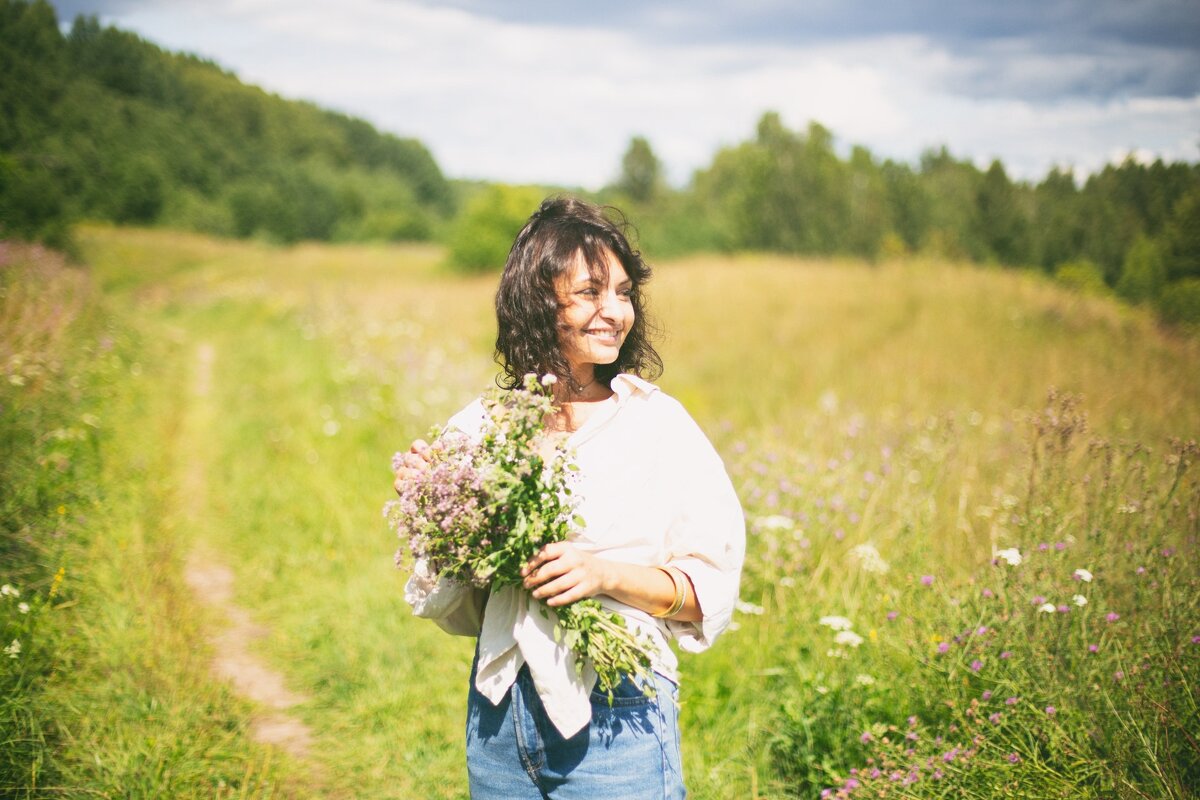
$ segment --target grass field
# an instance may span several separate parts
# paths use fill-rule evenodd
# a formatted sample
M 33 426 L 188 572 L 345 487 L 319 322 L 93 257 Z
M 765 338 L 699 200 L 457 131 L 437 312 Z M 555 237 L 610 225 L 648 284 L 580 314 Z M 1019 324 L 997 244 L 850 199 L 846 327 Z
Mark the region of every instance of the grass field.
M 1200 496 L 1193 465 L 1200 426 L 1200 342 L 1159 330 L 1147 312 L 1068 293 L 1033 275 L 914 261 L 871 265 L 745 256 L 661 263 L 650 289 L 667 369 L 659 384 L 686 404 L 720 449 L 748 512 L 748 558 L 738 622 L 709 653 L 683 659 L 684 770 L 695 798 L 859 797 L 1196 797 L 1200 780 L 1198 521 Z M 2 421 L 12 457 L 6 472 L 4 638 L 21 644 L 5 663 L 3 790 L 20 797 L 465 797 L 461 732 L 471 645 L 409 615 L 380 508 L 390 493 L 389 457 L 490 384 L 494 278 L 447 275 L 436 247 L 303 246 L 286 249 L 165 232 L 95 228 L 81 230 L 82 271 L 27 248 L 4 250 Z M 197 557 L 231 569 L 233 602 L 258 627 L 247 647 L 302 700 L 285 711 L 312 736 L 305 749 L 265 745 L 256 732 L 271 712 L 210 673 L 226 617 L 184 580 Z

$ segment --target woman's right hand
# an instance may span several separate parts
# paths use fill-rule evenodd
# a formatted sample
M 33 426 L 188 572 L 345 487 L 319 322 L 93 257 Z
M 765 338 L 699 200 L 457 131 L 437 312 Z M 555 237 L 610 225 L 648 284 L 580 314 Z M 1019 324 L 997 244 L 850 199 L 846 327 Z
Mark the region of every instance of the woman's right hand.
M 421 474 L 430 468 L 431 446 L 423 440 L 419 439 L 413 442 L 409 450 L 402 457 L 400 466 L 395 470 L 394 488 L 399 493 L 403 484 Z

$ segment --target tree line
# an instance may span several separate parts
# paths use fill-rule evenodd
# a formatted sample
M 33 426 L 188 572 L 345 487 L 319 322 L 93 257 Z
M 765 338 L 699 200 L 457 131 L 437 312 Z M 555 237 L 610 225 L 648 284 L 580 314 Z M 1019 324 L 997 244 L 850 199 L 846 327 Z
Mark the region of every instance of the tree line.
M 129 32 L 100 25 L 95 17 L 79 16 L 64 36 L 54 9 L 45 2 L 0 1 L 0 162 L 0 235 L 66 244 L 71 221 L 86 218 L 133 224 L 157 223 L 231 236 L 264 235 L 283 242 L 303 239 L 426 238 L 453 212 L 455 193 L 426 148 L 418 141 L 380 133 L 364 121 L 272 95 L 195 56 L 167 52 Z
M 831 132 L 813 121 L 804 132 L 789 130 L 775 113 L 765 113 L 750 140 L 720 150 L 683 190 L 673 190 L 663 181 L 661 165 L 645 138 L 633 138 L 622 160 L 618 177 L 601 195 L 632 210 L 654 252 L 762 250 L 813 255 L 852 255 L 874 260 L 886 256 L 920 254 L 1041 270 L 1086 291 L 1114 292 L 1131 301 L 1153 303 L 1171 321 L 1200 323 L 1200 164 L 1154 162 L 1148 165 L 1129 158 L 1078 181 L 1069 170 L 1053 169 L 1038 183 L 1014 181 L 997 159 L 985 171 L 941 148 L 925 152 L 916 166 L 875 157 L 864 147 L 854 146 L 846 158 L 838 157 Z
M 63 35 L 53 8 L 45 1 L 0 0 L 0 199 L 0 235 L 67 245 L 72 221 L 83 218 L 171 226 L 230 236 L 265 236 L 278 241 L 442 238 L 449 245 L 451 263 L 466 269 L 498 269 L 521 222 L 551 188 L 449 182 L 421 142 L 381 133 L 361 120 L 268 94 L 201 58 L 168 52 L 134 35 L 81 15 Z M 1084 291 L 1116 292 L 1130 301 L 1154 304 L 1166 320 L 1200 324 L 1200 164 L 1124 161 L 1080 180 L 1068 170 L 1053 169 L 1039 182 L 1013 181 L 999 160 L 984 170 L 942 148 L 925 152 L 916 165 L 879 158 L 860 145 L 839 156 L 832 132 L 814 121 L 803 131 L 787 129 L 777 113 L 767 112 L 748 140 L 722 149 L 681 188 L 670 187 L 649 141 L 633 137 L 611 184 L 587 196 L 622 207 L 638 225 L 644 249 L 657 257 L 700 251 L 756 250 L 811 255 L 846 255 L 873 259 L 914 253 L 1043 270 Z

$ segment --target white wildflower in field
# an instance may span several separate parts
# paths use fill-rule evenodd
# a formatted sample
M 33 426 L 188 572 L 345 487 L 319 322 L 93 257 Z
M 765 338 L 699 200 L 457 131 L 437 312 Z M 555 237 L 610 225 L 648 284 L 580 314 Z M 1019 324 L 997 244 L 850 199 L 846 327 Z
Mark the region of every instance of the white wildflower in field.
M 14 639 L 11 644 L 4 648 L 4 654 L 8 656 L 11 659 L 17 659 L 21 651 L 21 645 L 19 639 Z
M 762 530 L 791 530 L 794 526 L 794 522 L 791 518 L 781 515 L 772 515 L 758 518 L 755 522 L 755 526 Z
M 1080 607 L 1085 606 L 1088 602 L 1087 598 L 1080 594 L 1075 594 L 1072 599 L 1075 605 Z
M 842 630 L 837 633 L 835 637 L 835 643 L 844 646 L 857 647 L 863 643 L 864 638 L 850 630 Z
M 873 684 L 876 682 L 874 678 L 867 674 L 858 674 L 855 679 L 856 684 L 864 686 L 868 686 Z
M 823 411 L 827 414 L 831 415 L 837 412 L 838 408 L 838 399 L 836 393 L 831 390 L 827 390 L 820 398 L 819 403 Z
M 879 574 L 885 573 L 890 569 L 889 565 L 881 556 L 878 550 L 872 542 L 854 546 L 849 553 L 850 557 L 855 560 L 864 571 Z
M 541 379 L 541 385 L 548 387 L 554 385 L 557 381 L 557 376 L 552 373 L 548 373 L 543 375 Z
M 840 616 L 823 616 L 818 621 L 820 625 L 826 626 L 836 631 L 849 631 L 853 626 L 852 622 L 847 618 Z
M 29 613 L 30 609 L 29 603 L 24 602 L 18 603 L 18 612 L 21 614 L 25 614 Z
M 9 584 L 0 585 L 0 596 L 10 597 L 19 597 L 21 592 Z
M 1004 560 L 1009 566 L 1019 566 L 1022 562 L 1023 558 L 1018 548 L 1006 548 L 995 552 L 995 558 Z
M 1091 582 L 1093 578 L 1092 573 L 1086 569 L 1081 568 L 1074 571 L 1073 576 L 1076 579 L 1084 582 Z
M 1047 602 L 1043 604 L 1038 607 L 1038 611 L 1042 613 L 1054 613 L 1056 610 L 1056 606 L 1052 603 Z
M 736 608 L 738 612 L 756 615 L 762 615 L 765 609 L 762 606 L 747 602 L 739 599 L 736 603 Z

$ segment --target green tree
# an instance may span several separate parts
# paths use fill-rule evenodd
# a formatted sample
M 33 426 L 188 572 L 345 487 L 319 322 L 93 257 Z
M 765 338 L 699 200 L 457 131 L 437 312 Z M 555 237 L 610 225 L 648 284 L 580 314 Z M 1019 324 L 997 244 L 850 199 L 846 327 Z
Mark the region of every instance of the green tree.
M 1168 278 L 1173 281 L 1185 278 L 1200 278 L 1200 181 L 1176 202 L 1164 233 L 1167 246 L 1167 264 Z
M 1017 187 L 1010 181 L 1002 165 L 998 160 L 994 160 L 980 182 L 976 195 L 976 216 L 977 238 L 991 255 L 1001 263 L 1012 264 L 1027 262 L 1029 257 L 1028 236 L 1028 224 L 1020 206 Z
M 636 203 L 648 203 L 655 199 L 662 187 L 661 163 L 654 153 L 648 140 L 640 136 L 636 136 L 631 139 L 629 146 L 622 158 L 620 176 L 616 185 L 617 189 Z
M 494 184 L 486 187 L 469 201 L 451 233 L 449 258 L 452 267 L 469 272 L 498 271 L 503 267 L 514 239 L 531 214 L 537 209 L 545 194 L 543 190 L 533 187 L 522 187 Z
M 1117 292 L 1123 297 L 1132 302 L 1138 303 L 1157 299 L 1166 281 L 1166 268 L 1161 249 L 1157 243 L 1144 236 L 1140 236 L 1134 243 L 1126 254 L 1120 278 L 1116 287 Z

